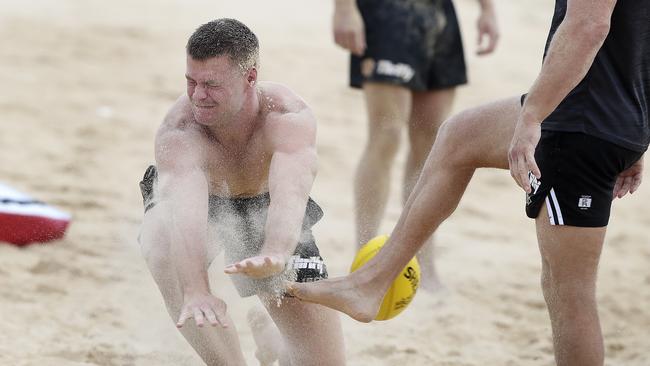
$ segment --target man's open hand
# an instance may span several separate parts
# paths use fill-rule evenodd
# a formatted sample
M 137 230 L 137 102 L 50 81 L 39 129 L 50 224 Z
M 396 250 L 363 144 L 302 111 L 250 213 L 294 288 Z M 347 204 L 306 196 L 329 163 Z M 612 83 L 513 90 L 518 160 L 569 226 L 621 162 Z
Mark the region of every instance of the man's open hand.
M 242 261 L 228 265 L 224 271 L 227 274 L 243 274 L 253 278 L 266 278 L 280 273 L 284 271 L 286 263 L 286 260 L 281 255 L 261 255 L 242 260 Z
M 193 318 L 198 327 L 203 327 L 206 321 L 213 326 L 217 326 L 219 325 L 225 328 L 229 326 L 226 321 L 226 311 L 227 307 L 224 301 L 208 293 L 204 294 L 186 295 L 184 298 L 184 303 L 176 327 L 181 328 L 189 318 Z
M 632 194 L 637 190 L 640 185 L 642 181 L 643 161 L 643 155 L 640 159 L 627 169 L 620 173 L 617 179 L 614 189 L 613 196 L 618 198 L 622 198 L 628 193 Z
M 534 156 L 536 147 L 539 142 L 541 134 L 541 123 L 528 123 L 519 121 L 516 126 L 514 135 L 510 145 L 508 156 L 510 171 L 512 177 L 519 186 L 527 193 L 531 193 L 531 190 L 528 173 L 531 172 L 537 179 L 541 179 L 541 173 L 536 163 Z

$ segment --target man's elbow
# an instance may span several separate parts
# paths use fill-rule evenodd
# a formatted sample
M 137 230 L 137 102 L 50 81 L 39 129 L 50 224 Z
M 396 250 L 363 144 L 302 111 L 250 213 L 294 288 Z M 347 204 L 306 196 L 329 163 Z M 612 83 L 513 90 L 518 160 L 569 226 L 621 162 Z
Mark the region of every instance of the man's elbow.
M 588 31 L 592 34 L 592 41 L 599 44 L 603 43 L 607 37 L 610 31 L 610 27 L 611 23 L 609 18 L 598 22 L 593 22 L 591 26 L 588 27 Z
M 600 47 L 608 36 L 610 29 L 610 19 L 603 19 L 599 20 L 589 19 L 578 22 L 575 27 L 575 33 L 586 45 Z

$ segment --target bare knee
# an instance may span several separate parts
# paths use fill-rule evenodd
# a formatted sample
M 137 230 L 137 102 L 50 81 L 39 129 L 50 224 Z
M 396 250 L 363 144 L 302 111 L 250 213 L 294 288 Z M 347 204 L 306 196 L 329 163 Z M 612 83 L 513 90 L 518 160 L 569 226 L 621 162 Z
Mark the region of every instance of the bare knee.
M 410 148 L 410 152 L 413 157 L 418 158 L 418 157 L 424 160 L 428 154 L 436 138 L 441 122 L 428 124 L 424 123 L 417 123 L 412 121 L 409 125 L 408 133 Z
M 561 265 L 547 262 L 543 267 L 541 279 L 542 290 L 547 303 L 551 306 L 576 307 L 576 310 L 582 309 L 585 305 L 595 302 L 596 276 L 594 268 L 594 273 L 584 272 L 576 272 L 568 270 Z
M 415 136 L 411 135 L 409 140 L 410 144 L 409 149 L 409 153 L 411 157 L 415 161 L 417 165 L 422 165 L 426 159 L 432 148 L 435 138 L 435 134 L 433 137 L 421 135 L 419 136 Z
M 366 98 L 368 113 L 368 139 L 365 154 L 367 158 L 376 158 L 378 163 L 388 161 L 392 161 L 398 149 L 401 136 L 401 131 L 407 123 L 410 111 L 411 101 L 411 93 L 408 89 L 392 85 L 377 83 L 367 83 L 363 85 Z
M 473 169 L 483 167 L 508 168 L 507 152 L 509 143 L 512 137 L 517 116 L 520 108 L 515 97 L 503 100 L 491 103 L 466 110 L 451 117 L 445 121 L 439 130 L 433 147 L 432 154 L 445 156 L 445 164 L 451 164 L 453 168 L 469 168 Z
M 366 155 L 380 163 L 390 164 L 396 155 L 400 144 L 401 132 L 400 126 L 390 125 L 378 127 L 373 130 L 368 137 L 366 148 Z
M 470 126 L 465 123 L 464 112 L 452 117 L 443 123 L 438 131 L 434 146 L 431 150 L 431 154 L 435 154 L 444 164 L 457 167 L 474 166 L 476 152 L 472 143 L 472 137 L 480 132 L 471 130 Z

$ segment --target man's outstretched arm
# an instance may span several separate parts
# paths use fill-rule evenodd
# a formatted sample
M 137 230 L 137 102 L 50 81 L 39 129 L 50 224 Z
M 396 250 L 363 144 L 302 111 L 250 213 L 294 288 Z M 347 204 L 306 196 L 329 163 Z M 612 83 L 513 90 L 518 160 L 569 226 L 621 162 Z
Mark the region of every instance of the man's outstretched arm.
M 225 303 L 211 295 L 207 269 L 207 227 L 208 205 L 208 184 L 204 173 L 200 166 L 200 151 L 179 132 L 165 132 L 158 136 L 156 143 L 156 158 L 159 174 L 159 186 L 160 200 L 167 202 L 170 209 L 171 261 L 180 283 L 183 294 L 183 306 L 176 326 L 182 327 L 187 319 L 193 318 L 198 326 L 203 326 L 205 319 L 211 324 L 225 326 Z
M 273 154 L 269 173 L 269 190 L 271 199 L 265 226 L 265 240 L 259 256 L 247 259 L 226 267 L 225 273 L 243 273 L 252 277 L 267 277 L 283 271 L 287 260 L 293 253 L 299 241 L 308 198 L 316 175 L 317 158 L 315 146 L 316 126 L 315 118 L 306 106 L 298 112 L 284 113 L 267 121 L 268 141 Z

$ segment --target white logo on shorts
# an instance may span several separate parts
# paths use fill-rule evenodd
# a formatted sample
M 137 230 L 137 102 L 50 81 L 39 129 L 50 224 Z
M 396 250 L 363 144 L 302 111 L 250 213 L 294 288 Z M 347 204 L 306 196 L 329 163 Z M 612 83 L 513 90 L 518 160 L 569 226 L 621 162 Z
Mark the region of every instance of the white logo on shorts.
M 307 258 L 303 258 L 298 255 L 292 255 L 287 266 L 290 269 L 297 269 L 295 270 L 304 269 L 313 269 L 318 270 L 321 275 L 323 273 L 324 265 L 324 261 L 318 256 L 314 256 Z
M 529 183 L 532 189 L 533 190 L 532 195 L 536 194 L 538 190 L 541 185 L 541 181 L 538 180 L 532 172 L 533 171 L 529 171 L 528 175 L 529 181 Z
M 410 81 L 414 75 L 414 70 L 410 65 L 402 63 L 398 63 L 396 64 L 388 60 L 378 60 L 377 66 L 376 73 L 382 75 L 391 76 L 401 78 L 405 82 Z
M 587 195 L 583 195 L 579 198 L 578 203 L 578 207 L 581 209 L 585 210 L 591 207 L 592 199 L 592 197 Z

